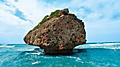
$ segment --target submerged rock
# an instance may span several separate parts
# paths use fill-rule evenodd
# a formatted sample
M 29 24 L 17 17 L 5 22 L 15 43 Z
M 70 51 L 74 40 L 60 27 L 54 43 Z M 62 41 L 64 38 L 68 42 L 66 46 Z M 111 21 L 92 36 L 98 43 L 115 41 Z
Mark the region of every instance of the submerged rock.
M 84 22 L 81 21 L 83 20 L 78 19 L 74 14 L 70 14 L 68 9 L 65 9 L 61 10 L 56 10 L 56 11 L 51 13 L 50 16 L 46 15 L 43 19 L 38 25 L 28 32 L 28 33 L 24 38 L 25 43 L 30 44 L 28 45 L 33 45 L 38 46 L 43 49 L 44 49 L 45 53 L 48 54 L 66 54 L 72 52 L 72 49 L 76 46 L 81 45 L 85 43 L 86 43 L 86 34 L 84 26 Z

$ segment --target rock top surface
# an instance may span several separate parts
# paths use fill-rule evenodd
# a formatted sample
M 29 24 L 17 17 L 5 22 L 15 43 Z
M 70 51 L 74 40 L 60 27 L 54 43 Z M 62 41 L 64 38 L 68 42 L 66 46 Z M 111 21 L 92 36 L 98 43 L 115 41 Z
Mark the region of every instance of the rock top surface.
M 24 38 L 25 43 L 30 44 L 28 45 L 33 45 L 38 46 L 43 49 L 44 49 L 45 53 L 48 54 L 64 54 L 71 53 L 73 48 L 76 46 L 81 45 L 85 43 L 86 43 L 86 32 L 84 26 L 84 22 L 76 17 L 74 14 L 69 13 L 69 10 L 68 9 L 65 9 L 61 10 L 57 10 L 53 12 L 49 15 L 46 15 L 43 19 L 38 25 L 28 32 L 26 36 Z

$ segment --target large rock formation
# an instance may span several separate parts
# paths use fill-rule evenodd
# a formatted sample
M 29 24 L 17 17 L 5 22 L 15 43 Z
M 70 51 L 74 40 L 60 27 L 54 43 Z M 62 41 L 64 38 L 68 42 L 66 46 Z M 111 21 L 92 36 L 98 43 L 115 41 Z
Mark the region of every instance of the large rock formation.
M 83 20 L 79 20 L 74 14 L 70 14 L 68 9 L 65 9 L 61 10 L 56 10 L 56 11 L 51 13 L 49 17 L 48 15 L 44 17 L 44 18 L 38 25 L 28 32 L 28 33 L 25 37 L 24 39 L 25 43 L 30 44 L 28 45 L 32 45 L 39 46 L 41 48 L 43 48 L 46 54 L 64 54 L 72 52 L 72 49 L 76 46 L 86 43 L 86 33 L 84 27 L 84 22 L 81 21 Z

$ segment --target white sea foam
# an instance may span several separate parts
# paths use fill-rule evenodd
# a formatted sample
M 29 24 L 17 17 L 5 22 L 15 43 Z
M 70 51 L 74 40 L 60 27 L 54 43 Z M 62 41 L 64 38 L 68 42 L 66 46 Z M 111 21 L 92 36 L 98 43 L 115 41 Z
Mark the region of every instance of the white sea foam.
M 32 51 L 37 48 L 40 48 L 38 47 L 18 47 L 14 49 L 17 51 Z
M 35 49 L 33 48 L 19 48 L 14 50 L 18 51 L 33 51 Z
M 35 64 L 39 64 L 40 62 L 41 61 L 36 61 L 31 63 L 34 65 Z
M 105 43 L 101 44 L 88 44 L 80 45 L 74 48 L 77 49 L 81 49 L 94 48 L 98 48 L 111 49 L 120 49 L 120 43 Z
M 14 45 L 10 46 L 5 45 L 1 45 L 0 48 L 11 48 L 16 47 Z
M 39 55 L 42 53 L 40 52 L 36 52 L 38 53 L 25 53 L 28 54 Z

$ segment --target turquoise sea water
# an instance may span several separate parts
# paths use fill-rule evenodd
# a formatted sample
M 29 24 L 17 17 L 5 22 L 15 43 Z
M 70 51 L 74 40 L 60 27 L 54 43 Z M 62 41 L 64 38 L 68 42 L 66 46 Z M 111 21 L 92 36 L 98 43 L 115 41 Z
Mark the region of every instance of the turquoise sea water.
M 55 56 L 45 55 L 44 54 L 43 50 L 42 50 L 35 46 L 32 46 L 24 44 L 0 44 L 0 67 L 120 67 L 120 42 L 96 42 L 92 43 L 88 43 L 81 46 L 77 46 L 73 51 L 73 54 L 69 55 L 59 55 Z

